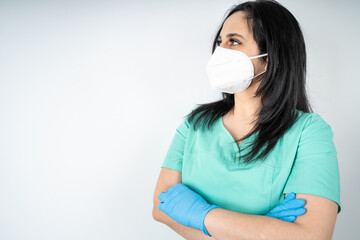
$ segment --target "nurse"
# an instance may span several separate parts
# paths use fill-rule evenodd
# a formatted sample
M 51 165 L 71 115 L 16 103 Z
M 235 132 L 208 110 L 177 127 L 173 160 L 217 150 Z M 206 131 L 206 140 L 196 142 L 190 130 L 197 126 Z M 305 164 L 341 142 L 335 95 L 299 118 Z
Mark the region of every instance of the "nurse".
M 222 100 L 200 105 L 189 113 L 177 128 L 163 163 L 154 194 L 153 219 L 167 225 L 186 239 L 331 239 L 337 215 L 341 210 L 340 199 L 340 185 L 337 153 L 334 145 L 332 128 L 319 114 L 313 113 L 307 97 L 305 85 L 306 67 L 306 56 L 304 39 L 298 22 L 288 10 L 275 1 L 252 1 L 236 5 L 231 8 L 220 27 L 213 42 L 212 55 L 206 67 L 210 85 L 213 89 L 222 93 Z

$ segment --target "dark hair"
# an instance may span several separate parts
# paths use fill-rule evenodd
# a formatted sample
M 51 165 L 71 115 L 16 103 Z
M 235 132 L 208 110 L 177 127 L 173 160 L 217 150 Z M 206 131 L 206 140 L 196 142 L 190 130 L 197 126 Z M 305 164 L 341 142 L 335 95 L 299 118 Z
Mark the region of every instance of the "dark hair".
M 247 21 L 249 29 L 252 33 L 261 53 L 268 53 L 268 62 L 266 71 L 260 80 L 261 82 L 256 92 L 254 97 L 261 97 L 262 106 L 259 112 L 253 131 L 235 142 L 241 141 L 248 137 L 254 133 L 258 132 L 258 136 L 248 147 L 253 148 L 244 157 L 243 163 L 248 163 L 260 160 L 268 155 L 279 139 L 295 122 L 298 116 L 298 110 L 305 112 L 312 112 L 306 93 L 305 85 L 306 81 L 306 53 L 305 44 L 302 32 L 298 22 L 292 14 L 287 9 L 277 2 L 273 0 L 259 0 L 245 2 L 231 7 L 216 34 L 212 47 L 212 53 L 214 53 L 217 43 L 217 39 L 222 29 L 223 24 L 229 16 L 238 11 L 245 11 L 247 14 Z M 222 100 L 203 104 L 197 104 L 198 106 L 187 115 L 189 123 L 194 122 L 194 130 L 200 127 L 210 129 L 215 122 L 233 108 L 234 104 L 234 94 L 222 92 Z M 260 155 L 257 153 L 264 147 Z

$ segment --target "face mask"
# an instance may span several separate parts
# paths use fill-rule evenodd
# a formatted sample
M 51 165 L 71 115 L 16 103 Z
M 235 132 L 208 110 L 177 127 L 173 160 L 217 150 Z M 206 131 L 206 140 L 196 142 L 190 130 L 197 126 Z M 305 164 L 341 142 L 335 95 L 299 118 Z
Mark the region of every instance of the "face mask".
M 232 93 L 242 92 L 250 86 L 252 79 L 265 72 L 264 71 L 254 76 L 254 68 L 252 63 L 250 59 L 261 57 L 267 55 L 267 53 L 251 57 L 249 57 L 244 53 L 238 50 L 229 49 L 217 46 L 206 67 L 208 77 L 210 81 L 211 89 L 220 91 L 228 93 Z

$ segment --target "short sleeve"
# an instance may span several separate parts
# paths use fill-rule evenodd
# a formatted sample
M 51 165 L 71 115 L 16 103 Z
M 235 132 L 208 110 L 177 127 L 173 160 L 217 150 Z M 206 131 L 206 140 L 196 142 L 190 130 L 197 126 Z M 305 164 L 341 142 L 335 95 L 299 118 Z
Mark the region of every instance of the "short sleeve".
M 341 210 L 340 195 L 340 180 L 337 156 L 337 152 L 333 142 L 333 133 L 331 127 L 323 120 L 319 114 L 315 113 L 311 113 L 306 122 L 301 133 L 296 155 L 292 168 L 284 189 L 283 193 L 287 193 L 291 192 L 317 195 L 335 201 L 338 205 L 338 214 Z
M 185 145 L 189 129 L 189 125 L 188 120 L 189 119 L 185 118 L 176 129 L 175 133 L 170 144 L 170 146 L 165 157 L 161 166 L 162 167 L 168 168 L 182 172 L 182 164 Z

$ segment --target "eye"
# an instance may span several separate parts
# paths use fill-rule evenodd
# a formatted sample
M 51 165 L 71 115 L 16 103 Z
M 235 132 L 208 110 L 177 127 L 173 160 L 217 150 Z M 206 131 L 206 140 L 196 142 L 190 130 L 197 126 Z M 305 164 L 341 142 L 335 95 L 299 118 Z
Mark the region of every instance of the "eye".
M 229 41 L 231 42 L 235 42 L 239 44 L 236 45 L 240 45 L 241 43 L 234 39 L 230 39 Z
M 238 43 L 234 46 L 242 44 L 238 41 L 234 39 L 230 38 L 229 41 L 231 42 L 235 42 Z M 221 42 L 220 40 L 217 40 L 216 43 L 217 47 Z

